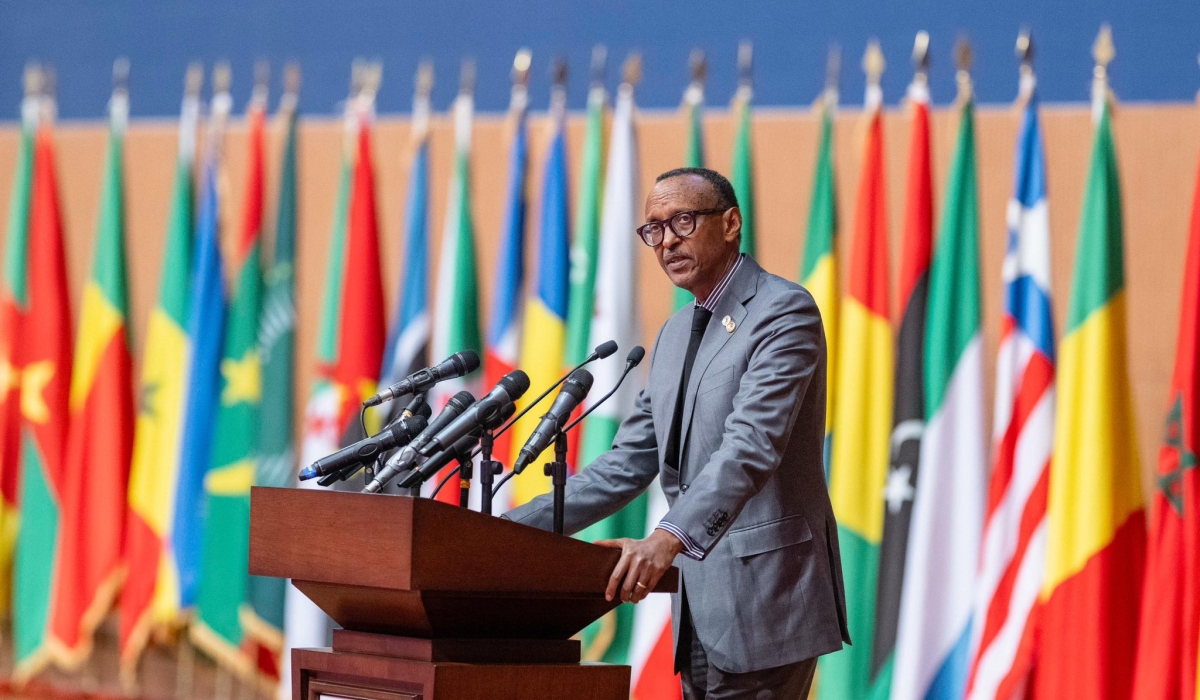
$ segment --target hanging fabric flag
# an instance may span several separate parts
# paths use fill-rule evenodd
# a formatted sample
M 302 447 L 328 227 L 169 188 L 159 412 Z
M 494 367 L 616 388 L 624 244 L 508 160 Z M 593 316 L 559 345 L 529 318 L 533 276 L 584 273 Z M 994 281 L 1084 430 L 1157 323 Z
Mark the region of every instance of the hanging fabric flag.
M 40 99 L 41 112 L 34 144 L 32 190 L 24 268 L 15 274 L 25 277 L 26 310 L 16 354 L 20 371 L 20 399 L 21 423 L 20 530 L 17 537 L 13 577 L 13 608 L 14 678 L 21 683 L 36 674 L 60 653 L 62 647 L 54 643 L 51 627 L 54 616 L 54 583 L 62 568 L 63 522 L 62 502 L 65 493 L 66 453 L 72 361 L 70 308 L 63 245 L 63 230 L 57 188 L 53 138 L 54 100 L 51 92 Z
M 703 122 L 704 92 L 707 64 L 704 52 L 700 49 L 693 49 L 690 55 L 691 80 L 683 95 L 682 110 L 687 123 L 688 133 L 683 167 L 698 168 L 705 166 L 703 135 Z M 674 309 L 678 310 L 695 299 L 686 289 L 674 287 Z
M 1008 248 L 1003 267 L 1005 289 L 997 372 L 993 458 L 972 624 L 974 656 L 967 682 L 967 698 L 982 700 L 1012 698 L 1027 684 L 1032 668 L 1038 596 L 1046 569 L 1046 504 L 1054 430 L 1054 339 L 1050 279 L 1050 241 L 1043 142 L 1039 123 L 1033 73 L 1027 54 L 1022 70 L 1020 99 L 1026 103 L 1017 142 L 1014 192 L 1008 208 Z
M 740 251 L 752 257 L 756 254 L 755 200 L 754 193 L 754 173 L 752 145 L 752 43 L 744 41 L 739 45 L 738 56 L 739 84 L 733 102 L 733 112 L 736 125 L 736 133 L 730 179 L 736 193 L 742 220 Z
M 898 333 L 889 467 L 883 494 L 883 532 L 880 549 L 874 632 L 870 667 L 873 698 L 886 698 L 890 690 L 912 509 L 919 464 L 919 453 L 925 418 L 924 381 L 924 348 L 933 220 L 932 174 L 930 150 L 929 99 L 927 74 L 928 56 L 928 34 L 919 31 L 914 50 L 915 76 L 908 89 L 908 105 L 911 121 L 900 273 L 900 325 Z
M 25 71 L 26 93 L 21 110 L 21 131 L 10 203 L 7 236 L 5 243 L 3 283 L 0 287 L 0 370 L 3 380 L 0 384 L 0 614 L 10 615 L 12 598 L 12 564 L 19 523 L 18 487 L 21 464 L 21 351 L 22 332 L 29 307 L 28 261 L 29 229 L 33 172 L 33 154 L 39 107 L 40 69 L 32 66 Z
M 93 632 L 111 608 L 125 574 L 123 551 L 127 480 L 132 450 L 135 417 L 132 393 L 132 367 L 127 338 L 127 291 L 124 234 L 124 137 L 128 122 L 128 60 L 119 59 L 114 68 L 115 87 L 110 103 L 110 131 L 91 275 L 84 287 L 70 397 L 70 422 L 63 502 L 61 557 L 53 607 L 52 632 L 56 643 L 62 646 L 61 666 L 79 668 L 91 654 Z
M 837 400 L 829 488 L 837 520 L 846 585 L 847 611 L 853 645 L 820 659 L 819 698 L 859 698 L 866 697 L 875 607 L 876 579 L 883 516 L 882 495 L 888 460 L 888 444 L 892 408 L 893 338 L 889 317 L 887 204 L 883 138 L 881 75 L 885 64 L 877 41 L 869 42 L 863 63 L 868 83 L 865 100 L 866 139 L 862 151 L 846 296 L 841 307 L 838 373 L 834 384 Z
M 356 416 L 343 414 L 344 402 L 332 372 L 338 363 L 340 320 L 345 275 L 348 219 L 351 194 L 351 183 L 355 168 L 361 95 L 368 66 L 356 61 L 352 69 L 351 87 L 343 115 L 343 138 L 339 179 L 327 258 L 325 283 L 316 342 L 316 367 L 305 414 L 301 448 L 301 463 L 306 465 L 339 449 L 342 434 Z M 287 586 L 285 594 L 285 633 L 283 659 L 289 659 L 291 648 L 328 646 L 331 623 L 327 615 L 293 586 Z M 280 676 L 280 694 L 290 697 L 290 663 L 284 663 Z M 301 488 L 319 488 L 313 480 L 299 484 Z
M 1146 544 L 1146 528 L 1127 357 L 1122 205 L 1105 70 L 1114 53 L 1110 30 L 1105 24 L 1093 50 L 1097 63 L 1093 88 L 1095 132 L 1080 221 L 1070 300 L 1060 351 L 1054 457 L 1050 470 L 1046 574 L 1040 597 L 1044 603 L 1033 689 L 1036 697 L 1068 700 L 1127 698 L 1131 695 Z
M 1200 448 L 1200 426 L 1196 411 L 1200 387 L 1200 172 L 1194 187 L 1174 369 L 1169 397 L 1164 444 L 1160 446 L 1151 511 L 1133 696 L 1137 700 L 1155 700 L 1163 698 L 1190 699 L 1197 696 L 1197 639 L 1200 632 L 1200 519 L 1196 510 L 1200 503 L 1200 485 L 1196 477 L 1197 453 Z
M 833 125 L 838 99 L 837 87 L 839 56 L 836 48 L 830 50 L 827 85 L 820 102 L 820 133 L 804 251 L 800 273 L 800 282 L 812 295 L 820 312 L 826 341 L 827 377 L 837 378 L 837 339 L 840 291 L 837 250 L 837 207 L 833 152 Z M 835 391 L 827 391 L 824 455 L 826 480 L 829 478 Z
M 211 463 L 204 480 L 206 508 L 195 616 L 190 628 L 192 642 L 220 664 L 252 683 L 256 674 L 256 662 L 242 651 L 243 632 L 238 613 L 246 598 L 249 528 L 249 498 L 256 468 L 258 448 L 259 408 L 262 398 L 261 360 L 257 341 L 262 290 L 261 251 L 264 199 L 264 152 L 267 85 L 264 71 L 260 67 L 248 112 L 248 152 L 242 204 L 242 218 L 233 263 L 238 266 L 225 331 L 220 371 L 216 428 Z
M 293 485 L 296 471 L 296 457 L 293 446 L 295 307 L 295 281 L 294 268 L 297 221 L 297 157 L 296 152 L 297 106 L 300 79 L 299 66 L 293 63 L 285 68 L 285 91 L 281 101 L 278 118 L 284 140 L 277 206 L 273 258 L 266 270 L 259 320 L 258 339 L 262 377 L 262 399 L 259 410 L 258 453 L 254 483 L 258 486 L 285 487 Z M 285 579 L 251 576 L 248 583 L 246 603 L 238 613 L 241 626 L 253 648 L 247 649 L 262 678 L 266 680 L 279 678 L 283 642 Z
M 674 649 L 671 619 L 671 600 L 669 596 L 656 595 L 647 597 L 637 605 L 629 661 L 632 666 L 631 681 L 631 700 L 682 700 L 682 688 L 680 680 L 674 669 Z M 647 527 L 640 537 L 648 537 L 667 514 L 669 509 L 662 491 L 656 481 L 645 494 L 648 502 L 647 513 Z
M 134 685 L 138 661 L 154 629 L 168 627 L 179 619 L 179 584 L 175 567 L 168 557 L 181 446 L 183 410 L 189 360 L 188 295 L 191 288 L 191 250 L 193 234 L 193 170 L 203 74 L 200 65 L 189 67 L 180 123 L 179 148 L 157 299 L 147 326 L 129 482 L 125 554 L 128 572 L 121 596 L 119 634 L 122 679 L 127 688 Z
M 626 61 L 623 80 L 616 97 L 605 184 L 596 285 L 595 313 L 591 326 L 592 338 L 616 341 L 622 352 L 591 365 L 597 388 L 615 386 L 625 368 L 625 355 L 642 341 L 637 291 L 638 241 L 628 233 L 640 223 L 641 213 L 640 165 L 637 153 L 634 90 L 641 77 L 641 55 L 633 54 Z M 628 377 L 617 392 L 584 420 L 579 463 L 585 466 L 610 449 L 620 424 L 633 413 L 636 397 L 644 385 L 644 372 L 639 368 Z M 630 656 L 636 617 L 643 608 L 624 603 L 589 627 L 584 636 L 585 658 L 611 663 L 626 664 L 636 661 Z M 579 536 L 586 540 L 645 537 L 647 522 L 647 496 L 643 494 L 617 513 L 583 531 Z M 603 393 L 597 391 L 587 399 L 590 407 Z M 656 622 L 666 622 L 669 631 L 669 617 Z M 656 484 L 649 490 L 662 491 Z
M 957 48 L 960 114 L 959 134 L 950 169 L 943 214 L 929 275 L 928 322 L 925 335 L 925 372 L 926 424 L 921 446 L 898 625 L 891 697 L 895 700 L 962 697 L 969 663 L 971 632 L 970 620 L 985 497 L 986 454 L 983 422 L 982 333 L 979 281 L 978 198 L 974 135 L 974 106 L 969 72 L 971 48 L 961 39 Z
M 229 93 L 230 73 L 228 64 L 220 64 L 214 71 L 214 88 L 208 132 L 197 230 L 188 318 L 191 354 L 184 412 L 183 438 L 168 562 L 175 565 L 174 580 L 178 581 L 178 608 L 186 612 L 195 605 L 201 566 L 205 504 L 205 480 L 210 463 L 219 397 L 219 371 L 224 339 L 225 309 L 224 265 L 220 246 L 221 203 L 219 181 L 225 128 L 233 104 Z
M 595 308 L 597 261 L 601 220 L 601 200 L 603 196 L 604 134 L 606 92 L 604 88 L 607 54 L 606 47 L 599 45 L 592 50 L 592 84 L 589 90 L 581 177 L 575 223 L 574 241 L 571 246 L 566 340 L 563 371 L 568 370 L 587 359 L 594 345 L 607 339 L 592 336 L 591 329 Z M 580 451 L 582 430 L 576 429 L 567 434 L 569 467 L 573 470 L 585 464 L 585 455 Z M 582 414 L 582 405 L 572 414 L 572 419 Z M 510 454 L 498 449 L 497 454 Z
M 514 59 L 513 80 L 509 112 L 509 125 L 512 135 L 510 152 L 505 220 L 498 256 L 490 327 L 484 363 L 484 385 L 489 388 L 495 385 L 503 376 L 517 368 L 520 356 L 523 307 L 527 160 L 528 151 L 527 120 L 530 53 L 523 48 Z M 493 456 L 505 460 L 510 453 L 512 430 L 495 437 Z M 444 489 L 444 493 L 454 495 L 453 489 Z
M 539 266 L 534 294 L 527 300 L 520 367 L 529 374 L 532 389 L 518 407 L 523 408 L 535 395 L 559 379 L 563 364 L 569 289 L 569 233 L 568 178 L 565 137 L 566 115 L 566 65 L 560 61 L 556 64 L 554 85 L 551 95 L 550 118 L 553 131 L 544 172 L 539 243 Z M 538 462 L 513 480 L 512 505 L 520 505 L 549 490 L 549 481 Z M 515 424 L 512 441 L 512 458 L 515 463 L 517 454 L 540 420 L 539 412 L 531 412 Z
M 428 224 L 430 95 L 433 85 L 433 65 L 423 61 L 418 68 L 412 116 L 412 146 L 413 150 L 405 215 L 405 236 L 404 275 L 397 308 L 397 317 L 389 335 L 385 350 L 380 386 L 388 386 L 427 366 L 430 321 L 428 303 Z M 398 415 L 398 409 L 406 405 L 395 400 L 388 415 Z
M 462 66 L 459 93 L 453 106 L 455 138 L 454 171 L 449 192 L 436 287 L 434 332 L 431 350 L 436 362 L 464 349 L 482 352 L 479 318 L 478 282 L 470 183 L 471 157 L 471 137 L 474 106 L 473 96 L 475 69 L 474 62 L 465 61 Z M 479 372 L 466 377 L 439 383 L 430 393 L 430 404 L 436 414 L 455 393 L 462 390 L 478 390 Z

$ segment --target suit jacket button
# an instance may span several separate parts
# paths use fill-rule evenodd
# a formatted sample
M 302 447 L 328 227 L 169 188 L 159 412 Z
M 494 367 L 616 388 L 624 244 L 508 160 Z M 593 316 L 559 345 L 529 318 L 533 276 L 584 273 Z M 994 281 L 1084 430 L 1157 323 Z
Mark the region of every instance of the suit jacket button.
M 680 486 L 680 488 L 681 492 L 685 492 L 689 489 L 689 485 L 685 483 Z

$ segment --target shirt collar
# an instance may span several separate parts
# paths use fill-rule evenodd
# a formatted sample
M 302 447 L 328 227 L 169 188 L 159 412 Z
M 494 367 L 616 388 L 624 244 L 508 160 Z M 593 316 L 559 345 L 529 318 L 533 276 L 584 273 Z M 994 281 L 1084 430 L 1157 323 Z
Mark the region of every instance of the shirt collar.
M 704 308 L 710 312 L 714 312 L 723 294 L 742 263 L 744 255 L 740 253 L 731 267 L 721 280 L 712 291 L 704 302 L 696 301 L 694 306 Z

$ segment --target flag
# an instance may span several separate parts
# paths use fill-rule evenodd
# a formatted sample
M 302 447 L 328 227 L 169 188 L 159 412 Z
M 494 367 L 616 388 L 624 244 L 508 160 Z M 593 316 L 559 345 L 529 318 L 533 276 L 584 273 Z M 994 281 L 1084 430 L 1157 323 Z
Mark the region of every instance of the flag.
M 200 574 L 204 531 L 205 481 L 212 454 L 219 397 L 220 364 L 223 351 L 226 307 L 223 257 L 219 244 L 222 205 L 218 183 L 222 154 L 225 123 L 231 109 L 231 97 L 223 90 L 213 97 L 211 119 L 206 140 L 206 154 L 195 244 L 188 324 L 191 358 L 188 368 L 181 457 L 177 481 L 173 524 L 167 559 L 176 569 L 169 577 L 178 582 L 176 609 L 187 612 L 195 605 Z
M 900 274 L 900 324 L 897 339 L 890 460 L 883 495 L 884 509 L 870 669 L 873 697 L 886 697 L 890 690 L 903 580 L 915 488 L 920 463 L 919 454 L 925 418 L 924 369 L 924 348 L 933 220 L 932 174 L 930 154 L 929 97 L 925 75 L 921 72 L 908 88 L 911 120 Z
M 887 466 L 892 404 L 893 340 L 889 317 L 887 203 L 883 154 L 882 94 L 877 84 L 871 84 L 866 95 L 866 135 L 858 184 L 853 238 L 848 271 L 847 293 L 840 310 L 838 374 L 833 387 L 837 394 L 831 461 L 830 496 L 838 522 L 850 633 L 855 644 L 821 659 L 819 698 L 861 698 L 867 694 L 875 604 L 877 564 L 883 517 L 882 495 Z
M 800 282 L 813 296 L 821 315 L 826 340 L 827 376 L 837 378 L 837 339 L 840 289 L 839 284 L 837 246 L 837 214 L 836 185 L 833 163 L 833 121 L 837 97 L 835 91 L 829 90 L 823 99 L 820 117 L 821 125 L 805 245 L 800 270 Z M 824 454 L 826 479 L 829 478 L 835 391 L 827 391 L 827 397 Z
M 606 340 L 612 336 L 593 336 L 591 332 L 595 308 L 596 277 L 604 184 L 602 180 L 605 165 L 604 132 L 606 92 L 601 82 L 596 81 L 589 90 L 587 118 L 582 159 L 582 168 L 575 222 L 574 239 L 570 249 L 570 268 L 564 370 L 572 368 L 586 360 L 595 345 Z M 568 461 L 572 469 L 587 463 L 586 456 L 581 451 L 582 426 L 568 433 Z M 581 405 L 573 414 L 573 419 L 582 413 Z
M 1141 608 L 1133 697 L 1140 700 L 1196 698 L 1197 636 L 1200 631 L 1200 541 L 1200 522 L 1197 518 L 1196 452 L 1200 444 L 1196 411 L 1200 381 L 1200 246 L 1200 172 L 1194 188 L 1175 361 L 1166 422 L 1165 439 L 1160 448 L 1155 481 L 1157 487 L 1152 496 L 1145 579 Z
M 683 167 L 698 168 L 705 166 L 703 135 L 704 90 L 702 59 L 697 54 L 698 60 L 694 63 L 693 78 L 683 95 L 683 110 L 688 130 L 687 142 Z M 678 310 L 695 299 L 686 289 L 674 287 L 674 309 Z
M 1122 207 L 1115 149 L 1105 86 L 1096 90 L 1098 116 L 1080 222 L 1067 320 L 1060 348 L 1057 381 L 1062 390 L 1058 397 L 1054 450 L 1048 497 L 1047 570 L 1040 596 L 1044 604 L 1034 691 L 1041 698 L 1128 698 L 1132 687 L 1146 541 L 1146 529 L 1127 362 Z
M 142 650 L 147 645 L 152 629 L 171 625 L 179 619 L 179 581 L 169 550 L 181 449 L 183 412 L 190 351 L 188 331 L 188 298 L 191 287 L 191 252 L 193 233 L 193 167 L 200 102 L 191 90 L 184 98 L 170 214 L 160 275 L 158 298 L 147 323 L 127 501 L 126 547 L 127 577 L 121 594 L 119 632 L 122 677 L 127 686 L 132 685 Z
M 590 331 L 593 339 L 615 340 L 623 352 L 592 364 L 596 387 L 585 404 L 590 407 L 611 387 L 616 385 L 625 366 L 625 354 L 642 341 L 638 298 L 637 252 L 641 244 L 629 233 L 641 220 L 641 198 L 633 84 L 626 82 L 617 90 L 605 183 L 596 284 L 595 312 Z M 583 424 L 579 464 L 587 465 L 611 448 L 619 425 L 634 412 L 636 399 L 644 384 L 645 373 L 639 368 L 632 372 L 616 393 L 586 418 Z M 629 604 L 623 604 L 592 624 L 584 638 L 588 658 L 611 663 L 639 663 L 638 674 L 657 674 L 659 669 L 644 669 L 645 659 L 632 657 L 633 632 L 643 608 Z M 589 541 L 626 537 L 641 538 L 647 535 L 647 495 L 643 494 L 617 513 L 583 531 L 579 536 Z M 670 619 L 656 619 L 642 624 L 666 624 L 669 636 Z M 667 677 L 671 678 L 674 670 L 667 668 Z
M 0 393 L 0 614 L 8 615 L 11 610 L 13 557 L 19 522 L 18 490 L 21 453 L 21 342 L 24 320 L 29 308 L 28 259 L 29 228 L 33 174 L 33 151 L 37 126 L 38 98 L 32 94 L 24 99 L 22 107 L 22 124 L 11 196 L 5 249 L 3 282 L 0 288 L 0 370 L 2 379 Z
M 62 509 L 61 565 L 57 575 L 52 624 L 53 637 L 63 648 L 63 664 L 72 668 L 82 664 L 91 653 L 93 632 L 110 610 L 126 573 L 123 552 L 127 484 L 134 430 L 132 366 L 127 337 L 127 289 L 125 254 L 123 146 L 129 108 L 127 91 L 115 90 L 110 105 L 110 132 L 90 279 L 84 285 L 70 396 L 70 424 Z
M 517 368 L 521 349 L 522 299 L 524 292 L 524 264 L 526 201 L 525 197 L 528 148 L 527 125 L 527 87 L 518 82 L 513 86 L 509 118 L 512 134 L 510 152 L 505 220 L 498 256 L 490 326 L 484 363 L 484 383 L 486 387 L 494 386 L 503 376 Z M 503 459 L 510 453 L 512 434 L 511 430 L 496 437 L 493 447 L 493 456 Z M 444 490 L 449 494 L 454 495 L 454 490 Z
M 301 448 L 301 463 L 308 464 L 339 449 L 342 432 L 353 417 L 341 415 L 343 404 L 340 398 L 340 391 L 332 376 L 332 368 L 336 366 L 338 355 L 342 288 L 346 257 L 348 217 L 355 160 L 358 117 L 358 102 L 353 94 L 346 104 L 343 129 L 343 149 L 339 171 L 339 179 L 327 258 L 326 277 L 317 336 L 315 376 L 305 410 Z M 290 660 L 290 649 L 328 645 L 331 626 L 328 616 L 290 584 L 285 591 L 285 633 L 283 659 Z M 290 663 L 284 663 L 280 675 L 280 697 L 291 697 Z M 299 488 L 319 488 L 313 481 L 301 483 Z
M 736 121 L 736 131 L 730 179 L 736 194 L 742 219 L 740 248 L 741 252 L 753 257 L 756 251 L 755 239 L 756 233 L 755 225 L 754 172 L 752 145 L 752 91 L 747 83 L 743 83 L 738 89 L 733 102 L 734 117 Z
M 72 368 L 71 323 L 51 125 L 48 116 L 38 127 L 34 145 L 32 189 L 24 267 L 16 273 L 24 277 L 25 312 L 16 354 L 19 359 L 21 428 L 20 529 L 17 537 L 13 577 L 13 608 L 14 678 L 22 681 L 33 676 L 62 650 L 52 640 L 54 582 L 62 569 L 63 521 L 62 505 L 65 489 L 69 394 Z
M 674 671 L 674 649 L 671 620 L 671 597 L 662 595 L 652 595 L 645 598 L 637 605 L 630 655 L 632 667 L 631 680 L 631 700 L 682 700 L 682 688 L 680 680 Z M 644 495 L 648 501 L 646 528 L 642 536 L 650 536 L 669 509 L 657 478 Z
M 246 600 L 249 533 L 250 489 L 254 480 L 258 454 L 259 409 L 262 399 L 262 370 L 258 343 L 259 319 L 262 291 L 261 251 L 264 199 L 265 90 L 256 86 L 249 113 L 247 170 L 244 182 L 241 227 L 238 233 L 234 264 L 238 266 L 224 336 L 214 434 L 210 466 L 204 478 L 206 504 L 195 618 L 189 631 L 193 642 L 220 664 L 253 681 L 257 663 L 242 651 L 243 632 L 238 613 Z
M 539 266 L 534 294 L 527 300 L 520 367 L 529 375 L 533 394 L 553 384 L 560 376 L 564 358 L 569 288 L 569 247 L 570 243 L 568 193 L 568 175 L 565 138 L 565 87 L 556 84 L 552 95 L 551 116 L 553 132 L 544 172 L 539 240 Z M 512 504 L 520 505 L 549 490 L 549 482 L 539 461 L 513 480 Z M 540 420 L 538 412 L 531 412 L 514 425 L 511 456 L 514 462 L 520 449 Z M 533 397 L 529 396 L 520 402 L 519 408 L 524 408 Z
M 273 258 L 266 269 L 257 338 L 262 374 L 262 400 L 259 408 L 258 453 L 254 482 L 258 486 L 284 487 L 294 485 L 296 458 L 293 446 L 295 307 L 295 273 L 294 268 L 297 220 L 296 93 L 290 91 L 284 94 L 279 117 L 284 134 L 283 155 L 277 204 Z M 269 677 L 278 677 L 283 643 L 285 579 L 250 576 L 247 590 L 247 604 L 240 609 L 239 618 L 243 631 L 256 646 L 251 657 L 257 661 L 259 671 Z
M 901 599 L 891 693 L 893 700 L 962 697 L 969 663 L 971 635 L 970 621 L 985 497 L 986 454 L 983 422 L 982 333 L 979 281 L 978 198 L 974 135 L 974 105 L 968 94 L 962 101 L 958 138 L 951 164 L 941 223 L 929 275 L 928 321 L 925 334 L 925 429 L 922 438 Z
M 966 693 L 971 699 L 1010 698 L 1026 685 L 1031 671 L 1037 616 L 1035 611 L 1046 562 L 1046 503 L 1054 430 L 1054 337 L 1050 280 L 1050 233 L 1047 208 L 1044 151 L 1036 101 L 1030 85 L 1017 143 L 1014 192 L 1008 208 L 1008 248 L 1003 267 L 1005 294 L 998 356 L 992 465 L 972 625 L 974 652 Z
M 392 384 L 427 366 L 430 323 L 428 301 L 428 208 L 429 186 L 429 128 L 430 108 L 428 91 L 419 90 L 413 106 L 413 152 L 405 214 L 405 246 L 403 279 L 397 307 L 397 316 L 389 335 L 385 349 L 380 385 L 385 386 Z
M 434 357 L 440 359 L 463 350 L 482 351 L 482 344 L 479 323 L 477 269 L 470 185 L 471 135 L 474 106 L 472 94 L 464 90 L 457 96 L 453 109 L 455 136 L 454 170 L 447 205 L 435 298 L 435 323 L 431 349 Z M 436 413 L 458 390 L 478 389 L 479 375 L 474 373 L 467 377 L 440 383 L 430 393 L 430 403 Z

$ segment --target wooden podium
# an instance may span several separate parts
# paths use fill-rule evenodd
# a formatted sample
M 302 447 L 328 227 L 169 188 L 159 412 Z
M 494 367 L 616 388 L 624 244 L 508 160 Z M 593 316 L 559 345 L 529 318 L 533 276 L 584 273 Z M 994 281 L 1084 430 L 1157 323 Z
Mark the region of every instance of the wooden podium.
M 569 638 L 618 605 L 603 596 L 620 552 L 427 499 L 312 490 L 252 488 L 249 566 L 250 574 L 287 578 L 342 628 L 334 631 L 332 648 L 292 650 L 292 700 L 515 699 L 628 700 L 630 667 L 580 661 L 580 642 Z M 671 568 L 654 591 L 673 592 L 678 586 L 678 570 Z

